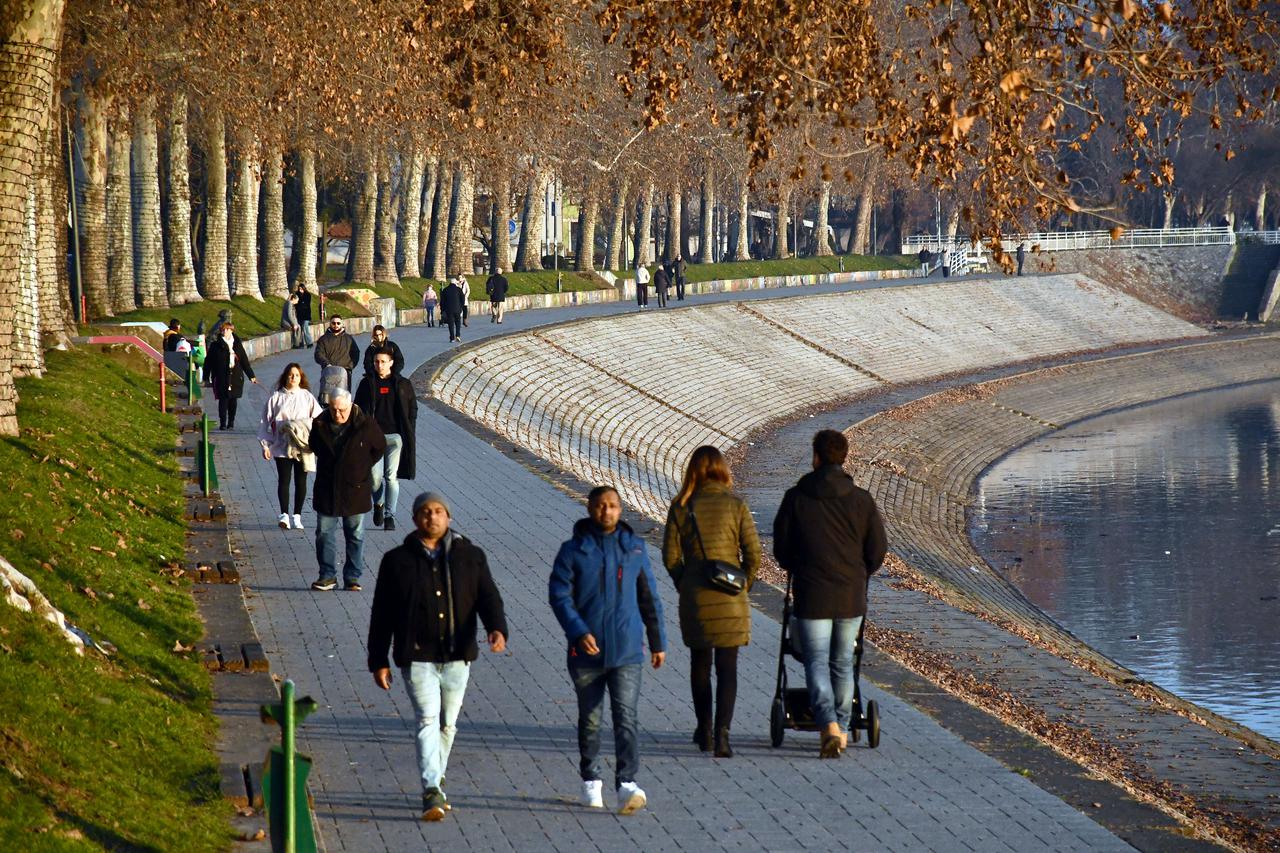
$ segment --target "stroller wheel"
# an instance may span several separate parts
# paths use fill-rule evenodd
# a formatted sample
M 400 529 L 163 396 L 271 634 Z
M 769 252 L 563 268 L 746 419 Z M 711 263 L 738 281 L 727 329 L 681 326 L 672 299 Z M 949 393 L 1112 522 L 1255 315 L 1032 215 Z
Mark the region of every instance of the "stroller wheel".
M 873 699 L 867 702 L 866 721 L 868 746 L 873 749 L 878 747 L 880 740 L 880 721 L 877 704 Z
M 785 705 L 781 697 L 775 697 L 772 703 L 770 719 L 770 735 L 771 745 L 775 748 L 782 746 L 785 734 L 785 720 L 786 716 Z

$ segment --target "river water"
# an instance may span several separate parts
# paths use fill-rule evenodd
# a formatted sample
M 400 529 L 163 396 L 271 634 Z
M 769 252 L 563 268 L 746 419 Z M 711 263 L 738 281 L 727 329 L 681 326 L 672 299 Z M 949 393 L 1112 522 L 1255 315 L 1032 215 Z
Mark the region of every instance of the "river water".
M 1280 381 L 1184 397 L 1085 421 L 1031 443 L 998 462 L 982 479 L 970 528 L 977 550 L 1035 603 L 1087 643 L 1157 685 L 1280 741 Z

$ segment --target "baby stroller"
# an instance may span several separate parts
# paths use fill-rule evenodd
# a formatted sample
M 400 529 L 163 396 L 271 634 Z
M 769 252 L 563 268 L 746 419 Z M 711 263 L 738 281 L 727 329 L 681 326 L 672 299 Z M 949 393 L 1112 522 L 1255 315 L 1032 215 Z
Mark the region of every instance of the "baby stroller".
M 337 365 L 329 365 L 324 367 L 321 374 L 319 402 L 325 405 L 329 403 L 333 392 L 340 389 L 349 390 L 348 386 L 347 369 Z
M 770 713 L 770 739 L 773 747 L 780 747 L 783 742 L 786 729 L 801 731 L 817 731 L 820 727 L 814 718 L 807 687 L 788 688 L 786 661 L 788 653 L 800 661 L 804 661 L 798 638 L 793 635 L 790 624 L 793 603 L 791 581 L 789 575 L 785 592 L 776 687 Z M 854 743 L 858 742 L 862 731 L 867 731 L 867 743 L 870 748 L 878 747 L 880 740 L 880 721 L 878 705 L 874 700 L 868 700 L 864 708 L 860 691 L 860 665 L 863 652 L 866 621 L 864 617 L 855 643 L 853 680 L 854 691 L 848 739 Z

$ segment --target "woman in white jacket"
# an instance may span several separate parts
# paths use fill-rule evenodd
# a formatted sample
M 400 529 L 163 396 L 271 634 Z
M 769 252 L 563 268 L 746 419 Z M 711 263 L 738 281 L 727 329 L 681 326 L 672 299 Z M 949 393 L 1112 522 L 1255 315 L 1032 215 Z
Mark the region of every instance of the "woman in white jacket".
M 303 425 L 309 430 L 312 419 L 321 413 L 322 409 L 311 391 L 306 377 L 298 363 L 289 363 L 276 383 L 276 390 L 267 398 L 258 431 L 264 460 L 275 460 L 278 478 L 279 527 L 286 530 L 291 528 L 288 502 L 290 480 L 293 480 L 294 489 L 292 527 L 301 530 L 303 526 L 301 515 L 307 484 L 307 470 L 314 470 L 314 463 L 308 468 L 305 464 L 304 454 L 291 437 L 291 423 L 296 427 Z

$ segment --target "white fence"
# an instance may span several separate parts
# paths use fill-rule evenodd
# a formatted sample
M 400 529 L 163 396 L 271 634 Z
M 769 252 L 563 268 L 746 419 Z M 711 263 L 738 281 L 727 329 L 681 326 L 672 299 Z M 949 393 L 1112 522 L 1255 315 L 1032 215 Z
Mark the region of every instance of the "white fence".
M 1234 244 L 1237 236 L 1229 226 L 1217 227 L 1158 229 L 1133 229 L 1125 231 L 1118 239 L 1112 239 L 1110 231 L 1085 231 L 1051 232 L 1003 235 L 1002 242 L 1005 251 L 1012 251 L 1023 242 L 1029 251 L 1039 250 L 1043 252 L 1090 249 L 1130 248 Z M 936 253 L 944 248 L 968 249 L 969 240 L 941 238 L 937 235 L 914 235 L 907 238 L 902 245 L 902 254 L 918 254 L 922 248 Z M 1280 243 L 1280 232 L 1253 232 L 1252 236 L 1277 235 L 1273 241 Z M 990 244 L 990 239 L 982 241 L 985 246 Z M 1264 242 L 1274 242 L 1264 237 Z
M 1264 231 L 1240 232 L 1237 236 L 1239 240 L 1246 241 L 1254 241 L 1272 245 L 1280 245 L 1280 230 L 1273 230 L 1269 231 Z

